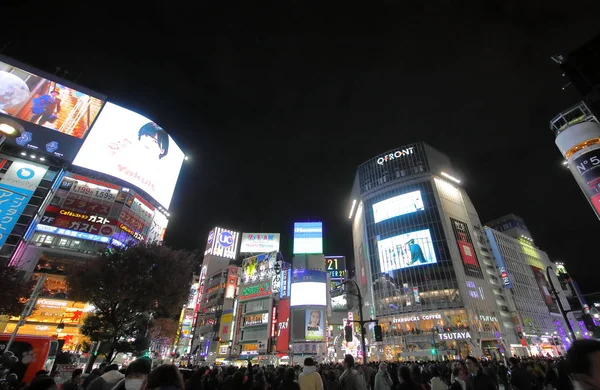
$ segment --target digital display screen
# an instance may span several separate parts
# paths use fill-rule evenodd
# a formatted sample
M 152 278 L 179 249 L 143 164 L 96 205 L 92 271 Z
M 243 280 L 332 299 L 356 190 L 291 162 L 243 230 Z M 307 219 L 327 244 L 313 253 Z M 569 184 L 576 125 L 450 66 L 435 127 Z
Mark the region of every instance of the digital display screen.
M 83 139 L 94 122 L 105 100 L 94 97 L 55 81 L 50 80 L 14 65 L 0 61 L 0 115 L 15 118 L 22 127 L 22 134 L 16 138 L 10 138 L 6 141 L 36 151 L 48 154 L 71 161 L 74 157 L 82 143 Z
M 399 235 L 378 241 L 378 249 L 381 272 L 387 272 L 408 267 L 417 266 L 427 264 L 436 263 L 437 261 L 429 228 Z
M 129 110 L 111 103 L 107 103 L 82 146 L 73 163 L 75 165 L 107 174 L 123 180 L 146 192 L 167 209 L 169 207 L 183 161 L 185 157 L 182 151 L 164 129 L 141 115 Z
M 415 191 L 393 197 L 377 203 L 373 205 L 374 222 L 377 223 L 392 218 L 414 212 L 424 210 L 424 206 L 421 194 L 419 190 Z
M 326 291 L 327 284 L 324 282 L 306 282 L 304 283 L 292 283 L 291 288 L 291 293 L 290 304 L 292 307 L 299 306 L 326 306 L 327 302 L 327 289 Z
M 323 239 L 322 222 L 295 222 L 294 227 L 293 254 L 318 254 L 323 253 Z

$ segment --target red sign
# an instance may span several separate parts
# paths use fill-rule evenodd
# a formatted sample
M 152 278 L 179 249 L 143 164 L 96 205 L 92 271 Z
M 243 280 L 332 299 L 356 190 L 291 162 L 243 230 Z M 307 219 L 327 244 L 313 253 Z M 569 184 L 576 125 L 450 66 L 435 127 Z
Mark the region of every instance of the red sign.
M 283 299 L 278 302 L 279 310 L 279 314 L 277 326 L 277 337 L 276 346 L 277 352 L 284 353 L 289 350 L 289 338 L 290 310 L 290 299 Z
M 478 266 L 478 263 L 474 253 L 475 253 L 472 244 L 462 240 L 457 240 L 458 244 L 464 264 L 469 264 L 474 266 Z
M 110 213 L 111 206 L 74 198 L 70 197 L 67 197 L 64 202 L 63 205 L 64 208 L 69 210 L 82 212 L 82 213 L 98 215 L 106 216 Z
M 235 296 L 235 291 L 237 286 L 238 276 L 236 267 L 229 267 L 228 274 L 228 280 L 225 294 L 225 298 L 233 299 Z
M 103 217 L 83 215 L 78 213 L 68 212 L 64 210 L 60 210 L 60 214 L 46 212 L 41 219 L 42 224 L 75 231 L 82 232 L 104 236 L 112 236 L 116 230 L 116 226 L 110 224 L 110 221 Z
M 275 333 L 277 322 L 276 315 L 277 307 L 275 306 L 273 306 L 272 311 L 271 331 L 271 337 L 274 337 L 276 332 Z

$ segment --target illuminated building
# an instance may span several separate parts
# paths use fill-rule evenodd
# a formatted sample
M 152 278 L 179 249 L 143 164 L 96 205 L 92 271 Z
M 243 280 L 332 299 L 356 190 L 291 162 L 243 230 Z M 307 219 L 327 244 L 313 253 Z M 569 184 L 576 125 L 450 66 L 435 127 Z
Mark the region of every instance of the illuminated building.
M 600 125 L 597 118 L 590 111 L 585 103 L 581 103 L 561 113 L 550 122 L 550 127 L 555 135 L 555 142 L 564 159 L 564 164 L 569 169 L 598 218 L 600 218 Z
M 497 264 L 500 271 L 504 288 L 510 291 L 506 305 L 510 307 L 513 320 L 512 329 L 506 331 L 517 337 L 520 343 L 510 347 L 519 351 L 521 345 L 527 349 L 526 353 L 558 356 L 558 353 L 564 354 L 568 346 L 559 334 L 560 329 L 565 329 L 566 325 L 561 314 L 559 306 L 552 293 L 551 287 L 547 279 L 547 266 L 553 266 L 547 254 L 536 246 L 530 233 L 522 219 L 514 214 L 510 214 L 485 224 L 485 230 Z M 552 272 L 551 274 L 553 285 L 558 288 L 558 281 Z
M 185 155 L 164 129 L 141 115 L 107 101 L 105 96 L 0 55 L 0 90 L 13 93 L 0 98 L 0 127 L 12 122 L 19 131 L 19 137 L 6 138 L 0 151 L 0 191 L 19 197 L 12 207 L 0 210 L 0 219 L 10 215 L 9 228 L 0 241 L 0 259 L 36 278 L 43 274 L 48 275 L 40 297 L 46 307 L 37 307 L 18 332 L 50 335 L 64 341 L 64 350 L 77 350 L 82 340 L 79 328 L 89 308 L 83 303 L 70 301 L 66 289 L 65 270 L 75 265 L 82 266 L 90 259 L 113 248 L 139 242 L 162 243 L 169 217 L 169 206 Z M 16 321 L 14 317 L 2 332 L 11 331 Z M 59 104 L 61 109 L 48 114 L 43 107 L 56 109 Z
M 464 357 L 469 354 L 498 356 L 502 353 L 509 354 L 508 345 L 517 342 L 502 331 L 511 323 L 510 309 L 503 303 L 506 299 L 499 273 L 491 254 L 478 214 L 456 175 L 447 156 L 422 142 L 394 149 L 366 161 L 358 167 L 349 204 L 349 218 L 352 225 L 356 279 L 365 300 L 364 315 L 378 320 L 383 329 L 383 343 L 371 344 L 370 355 L 383 359 L 420 359 Z
M 229 333 L 225 338 L 222 331 L 222 325 L 227 321 L 232 322 L 230 317 L 234 308 L 234 299 L 239 277 L 239 267 L 230 264 L 237 258 L 240 240 L 240 232 L 216 227 L 210 231 L 206 244 L 206 248 L 200 273 L 197 304 L 194 313 L 192 327 L 193 336 L 191 344 L 191 357 L 195 362 L 202 361 L 209 361 L 214 362 L 228 357 L 230 353 Z M 182 349 L 179 353 L 186 353 Z

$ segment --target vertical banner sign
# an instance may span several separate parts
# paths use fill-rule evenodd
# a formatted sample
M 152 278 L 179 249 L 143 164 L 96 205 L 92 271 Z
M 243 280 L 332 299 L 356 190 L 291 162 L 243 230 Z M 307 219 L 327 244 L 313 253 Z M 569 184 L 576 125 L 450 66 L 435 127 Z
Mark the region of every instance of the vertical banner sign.
M 235 292 L 237 285 L 238 279 L 237 268 L 235 267 L 229 267 L 228 274 L 228 280 L 226 289 L 225 298 L 232 299 L 235 297 Z
M 600 215 L 600 149 L 597 148 L 581 155 L 573 160 L 569 167 L 573 175 L 598 215 Z
M 16 223 L 38 186 L 47 171 L 47 167 L 22 160 L 14 160 L 10 166 L 4 176 L 0 181 L 0 247 L 3 246 Z M 2 165 L 6 164 L 6 160 L 2 160 Z
M 468 228 L 467 223 L 451 218 L 450 219 L 454 234 L 457 241 L 458 248 L 463 262 L 463 267 L 466 275 L 477 278 L 483 279 L 483 274 L 477 258 Z
M 277 352 L 282 353 L 286 353 L 289 349 L 289 335 L 290 313 L 290 299 L 283 299 L 278 302 L 279 310 L 277 329 L 277 335 L 276 348 Z
M 543 270 L 535 266 L 531 266 L 536 282 L 544 300 L 544 301 L 550 312 L 555 313 L 560 313 L 558 306 L 553 296 L 551 295 L 549 285 Z

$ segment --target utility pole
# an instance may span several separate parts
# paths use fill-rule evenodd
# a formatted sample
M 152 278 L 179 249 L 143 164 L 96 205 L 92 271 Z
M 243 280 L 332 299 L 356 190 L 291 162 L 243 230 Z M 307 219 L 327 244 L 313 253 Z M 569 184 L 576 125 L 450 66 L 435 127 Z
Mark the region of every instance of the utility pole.
M 356 281 L 350 279 L 340 283 L 343 285 L 348 284 L 346 283 L 352 282 L 357 290 L 357 295 L 359 302 L 359 314 L 360 320 L 352 320 L 351 322 L 359 323 L 360 328 L 361 336 L 361 345 L 363 357 L 363 364 L 367 364 L 367 354 L 365 340 L 365 332 L 364 325 L 368 323 L 373 322 L 377 323 L 377 320 L 364 320 L 362 308 L 363 306 L 363 299 L 361 294 L 360 289 Z
M 24 308 L 7 344 L 5 351 L 9 351 L 11 346 L 15 339 L 19 329 L 25 322 L 26 317 L 30 316 L 34 308 L 38 298 L 40 292 L 46 279 L 46 275 L 42 274 L 38 280 Z
M 551 270 L 553 270 L 552 266 L 547 266 L 546 270 L 547 274 L 548 281 L 550 285 L 553 294 L 558 304 L 561 313 L 569 331 L 571 337 L 574 342 L 576 340 L 575 333 L 567 316 L 568 312 L 573 310 L 565 311 L 559 296 L 554 286 L 551 276 Z

